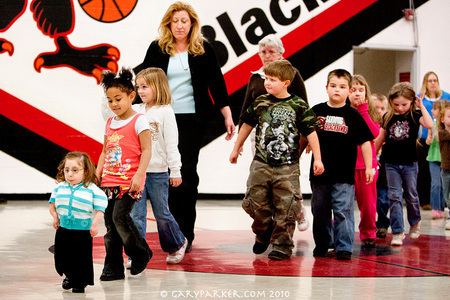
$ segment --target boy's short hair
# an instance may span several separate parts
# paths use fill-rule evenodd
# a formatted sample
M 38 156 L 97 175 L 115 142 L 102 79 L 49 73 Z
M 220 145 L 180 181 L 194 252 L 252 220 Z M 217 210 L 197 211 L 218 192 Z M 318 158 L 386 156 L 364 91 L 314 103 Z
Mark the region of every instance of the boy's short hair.
M 347 80 L 349 87 L 351 82 L 352 76 L 347 70 L 343 69 L 336 69 L 329 72 L 327 78 L 327 85 L 328 85 L 331 78 L 334 77 L 340 78 L 344 78 Z
M 293 81 L 296 72 L 295 69 L 290 62 L 284 59 L 280 59 L 282 60 L 277 60 L 268 64 L 263 68 L 263 72 L 267 75 L 275 77 L 283 81 L 289 80 L 291 82 Z

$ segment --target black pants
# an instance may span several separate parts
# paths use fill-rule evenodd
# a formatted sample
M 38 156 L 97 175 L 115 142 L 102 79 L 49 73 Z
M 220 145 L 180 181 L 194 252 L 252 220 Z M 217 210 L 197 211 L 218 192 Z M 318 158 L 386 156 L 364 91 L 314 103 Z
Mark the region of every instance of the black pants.
M 92 250 L 92 238 L 89 230 L 72 230 L 59 227 L 56 232 L 55 237 L 55 254 L 54 252 L 55 268 L 59 275 L 65 275 L 71 282 L 73 287 L 78 288 L 83 288 L 88 285 L 94 285 L 93 275 L 94 277 Z
M 178 148 L 181 156 L 182 165 L 181 169 L 182 179 L 182 184 L 177 187 L 170 187 L 169 192 L 169 207 L 182 232 L 189 242 L 193 241 L 195 236 L 194 231 L 196 216 L 196 206 L 198 191 L 199 177 L 197 171 L 197 167 L 199 154 L 203 137 L 205 131 L 204 124 L 197 119 L 194 114 L 176 114 L 176 119 L 178 128 L 179 138 Z
M 107 231 L 104 237 L 105 246 L 106 250 L 106 254 L 103 273 L 122 274 L 124 273 L 123 259 L 123 248 L 127 255 L 137 262 L 147 260 L 149 253 L 149 247 L 146 241 L 139 233 L 130 215 L 131 210 L 135 200 L 127 193 L 117 200 L 114 196 L 108 200 L 108 205 L 105 211 L 104 218 Z
M 430 194 L 431 178 L 429 170 L 429 163 L 426 159 L 427 155 L 428 155 L 429 145 L 427 145 L 424 139 L 420 139 L 417 145 L 418 166 L 417 189 L 419 200 L 421 206 L 428 204 L 430 204 Z

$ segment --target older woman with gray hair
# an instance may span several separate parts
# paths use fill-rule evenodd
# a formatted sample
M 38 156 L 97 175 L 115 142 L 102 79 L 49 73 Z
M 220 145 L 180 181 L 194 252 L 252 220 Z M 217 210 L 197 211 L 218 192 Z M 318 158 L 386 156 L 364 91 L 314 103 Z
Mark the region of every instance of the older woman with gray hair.
M 261 69 L 252 72 L 248 84 L 240 116 L 245 112 L 258 96 L 268 93 L 267 92 L 264 86 L 264 74 L 262 70 L 265 65 L 277 60 L 283 59 L 283 54 L 285 51 L 282 41 L 274 35 L 270 34 L 261 39 L 258 44 L 259 45 L 259 49 L 258 53 L 262 63 Z M 296 68 L 296 74 L 291 84 L 288 89 L 288 92 L 298 96 L 306 102 L 308 102 L 307 95 L 303 79 L 300 74 L 300 73 Z M 242 125 L 241 119 L 238 125 Z
M 259 49 L 258 53 L 262 63 L 261 69 L 252 72 L 249 81 L 240 115 L 239 125 L 241 126 L 242 124 L 241 118 L 243 114 L 253 103 L 258 96 L 268 93 L 267 92 L 264 86 L 264 78 L 263 67 L 272 62 L 278 60 L 283 59 L 283 54 L 285 51 L 282 41 L 274 35 L 270 34 L 261 39 L 258 44 L 259 45 Z M 304 83 L 299 71 L 295 68 L 296 74 L 291 84 L 288 88 L 288 93 L 298 96 L 306 102 L 307 102 L 307 95 Z M 309 223 L 306 217 L 303 205 L 303 200 L 300 200 L 299 207 L 299 212 L 297 216 L 298 228 L 301 231 L 305 231 L 309 227 Z M 255 139 L 253 130 L 250 138 L 253 145 Z

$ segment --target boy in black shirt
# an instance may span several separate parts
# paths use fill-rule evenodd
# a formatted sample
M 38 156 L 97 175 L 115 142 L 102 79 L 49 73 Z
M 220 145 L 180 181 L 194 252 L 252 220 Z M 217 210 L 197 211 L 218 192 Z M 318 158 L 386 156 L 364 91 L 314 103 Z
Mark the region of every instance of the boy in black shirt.
M 311 171 L 310 177 L 312 192 L 313 234 L 316 246 L 313 252 L 314 257 L 326 257 L 329 248 L 334 248 L 336 252 L 336 258 L 340 260 L 350 260 L 353 248 L 354 234 L 354 175 L 357 153 L 357 146 L 361 145 L 362 152 L 366 168 L 366 176 L 367 182 L 372 182 L 374 176 L 372 162 L 372 151 L 370 142 L 374 137 L 361 115 L 346 102 L 350 86 L 351 75 L 347 70 L 337 69 L 328 73 L 327 85 L 328 101 L 316 105 L 312 108 L 317 118 L 317 131 L 325 172 L 318 176 Z

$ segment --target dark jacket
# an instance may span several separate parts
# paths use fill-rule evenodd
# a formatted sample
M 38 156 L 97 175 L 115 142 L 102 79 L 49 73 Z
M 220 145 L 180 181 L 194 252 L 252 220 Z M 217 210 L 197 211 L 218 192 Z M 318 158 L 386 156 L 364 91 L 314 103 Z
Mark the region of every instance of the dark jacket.
M 204 41 L 204 46 L 205 54 L 194 56 L 188 53 L 188 59 L 193 87 L 196 115 L 202 118 L 208 118 L 217 113 L 217 110 L 225 106 L 229 106 L 228 95 L 226 88 L 225 81 L 213 49 L 207 41 Z M 158 44 L 157 39 L 150 44 L 143 62 L 134 69 L 135 74 L 144 69 L 150 67 L 158 67 L 167 72 L 170 55 L 162 51 Z

